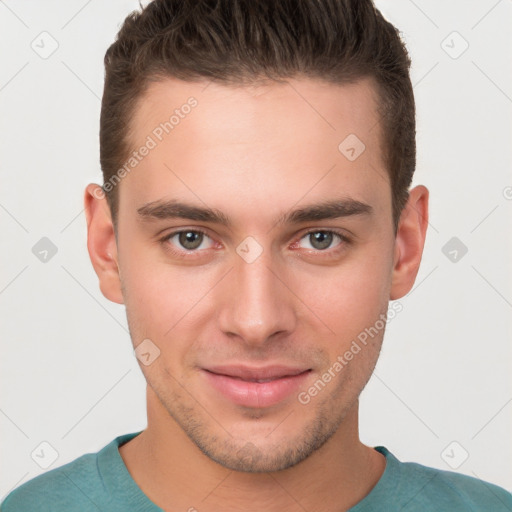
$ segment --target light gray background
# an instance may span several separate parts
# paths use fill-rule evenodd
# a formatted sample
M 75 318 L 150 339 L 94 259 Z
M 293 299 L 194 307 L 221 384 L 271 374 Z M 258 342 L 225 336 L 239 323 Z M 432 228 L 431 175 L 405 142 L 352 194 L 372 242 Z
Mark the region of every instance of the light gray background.
M 418 109 L 418 166 L 414 182 L 429 187 L 431 215 L 424 257 L 415 287 L 401 302 L 404 309 L 388 326 L 380 362 L 361 399 L 361 438 L 368 446 L 385 445 L 401 459 L 476 476 L 512 490 L 511 315 L 512 301 L 511 270 L 512 186 L 510 145 L 512 102 L 511 55 L 512 1 L 379 0 L 377 4 L 387 18 L 402 30 L 413 60 L 412 74 Z M 84 187 L 91 181 L 100 182 L 98 130 L 103 77 L 103 56 L 125 16 L 139 5 L 134 0 L 12 1 L 0 1 L 0 45 L 1 169 L 0 218 L 2 233 L 0 288 L 2 327 L 0 423 L 2 464 L 0 496 L 43 471 L 41 464 L 54 468 L 86 452 L 97 451 L 116 436 L 144 428 L 146 423 L 144 381 L 132 351 L 123 306 L 112 304 L 102 296 L 86 250 L 86 229 L 82 203 Z M 31 249 L 43 237 L 48 237 L 59 251 L 44 264 Z M 454 262 L 441 249 L 454 236 L 469 249 Z M 52 42 L 43 30 L 59 43 L 55 53 L 43 60 L 30 45 L 50 50 Z

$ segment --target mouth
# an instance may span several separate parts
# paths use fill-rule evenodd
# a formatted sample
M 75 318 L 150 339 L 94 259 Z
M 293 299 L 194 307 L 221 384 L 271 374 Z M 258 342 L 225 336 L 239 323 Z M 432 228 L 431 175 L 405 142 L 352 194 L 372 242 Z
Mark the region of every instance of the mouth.
M 278 365 L 256 368 L 239 365 L 237 366 L 222 366 L 203 368 L 203 372 L 208 384 L 218 396 L 219 391 L 222 396 L 236 405 L 255 408 L 263 408 L 278 404 L 288 398 L 302 386 L 313 369 Z

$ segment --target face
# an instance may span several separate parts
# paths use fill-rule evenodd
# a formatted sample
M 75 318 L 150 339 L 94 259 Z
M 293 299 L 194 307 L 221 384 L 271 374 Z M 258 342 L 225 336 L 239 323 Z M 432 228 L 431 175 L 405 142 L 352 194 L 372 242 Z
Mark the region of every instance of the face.
M 152 146 L 119 185 L 119 213 L 116 258 L 132 341 L 135 347 L 144 342 L 147 364 L 140 365 L 149 386 L 163 409 L 203 452 L 223 466 L 240 471 L 275 471 L 295 465 L 320 447 L 339 429 L 373 371 L 382 341 L 397 253 L 393 229 L 390 185 L 382 159 L 374 89 L 370 81 L 340 86 L 305 79 L 257 87 L 231 87 L 202 83 L 191 84 L 171 79 L 151 85 L 139 104 L 133 120 L 131 138 L 134 148 Z M 161 128 L 174 112 L 172 127 Z M 372 326 L 374 334 L 361 341 Z

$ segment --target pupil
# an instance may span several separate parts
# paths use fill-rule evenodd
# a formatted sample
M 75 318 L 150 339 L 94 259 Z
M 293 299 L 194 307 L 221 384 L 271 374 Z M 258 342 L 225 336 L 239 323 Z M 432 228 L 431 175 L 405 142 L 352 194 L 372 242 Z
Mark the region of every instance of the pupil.
M 200 246 L 202 239 L 202 234 L 193 232 L 182 232 L 179 236 L 179 240 L 181 245 L 187 249 L 194 249 Z
M 324 249 L 330 246 L 332 239 L 332 233 L 324 232 L 319 232 L 313 233 L 309 236 L 312 236 L 312 244 L 314 248 L 320 249 Z

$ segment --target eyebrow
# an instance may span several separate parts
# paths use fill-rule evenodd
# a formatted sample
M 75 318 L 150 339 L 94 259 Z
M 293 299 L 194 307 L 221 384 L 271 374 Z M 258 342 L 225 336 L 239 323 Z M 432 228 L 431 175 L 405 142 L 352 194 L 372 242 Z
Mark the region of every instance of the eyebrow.
M 145 204 L 136 210 L 141 220 L 162 220 L 180 218 L 195 221 L 212 223 L 227 226 L 233 225 L 231 219 L 221 211 L 217 209 L 197 206 L 175 200 L 165 201 L 156 200 Z M 373 215 L 373 208 L 367 204 L 351 198 L 342 198 L 337 200 L 331 200 L 305 206 L 285 213 L 276 220 L 276 224 L 298 224 L 303 222 L 324 220 L 363 215 Z

